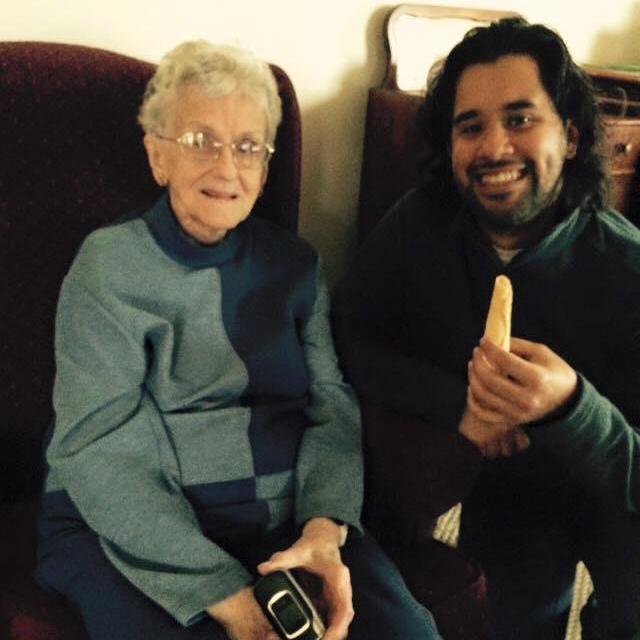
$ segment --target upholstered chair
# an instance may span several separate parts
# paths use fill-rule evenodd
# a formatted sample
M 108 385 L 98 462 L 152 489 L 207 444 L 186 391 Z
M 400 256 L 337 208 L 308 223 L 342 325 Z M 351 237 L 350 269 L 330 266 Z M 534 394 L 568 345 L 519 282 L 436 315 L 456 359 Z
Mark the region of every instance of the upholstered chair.
M 53 338 L 55 309 L 61 282 L 83 238 L 94 229 L 130 211 L 148 205 L 159 195 L 149 172 L 136 117 L 145 86 L 154 69 L 154 64 L 108 51 L 80 46 L 37 42 L 0 42 L 0 545 L 0 638 L 11 640 L 78 640 L 86 638 L 81 622 L 69 607 L 41 591 L 30 577 L 35 561 L 36 517 L 42 474 L 41 436 L 52 420 L 51 394 L 54 375 Z M 253 215 L 265 216 L 295 231 L 297 226 L 300 179 L 301 132 L 298 105 L 293 86 L 283 70 L 273 66 L 285 111 L 267 183 Z

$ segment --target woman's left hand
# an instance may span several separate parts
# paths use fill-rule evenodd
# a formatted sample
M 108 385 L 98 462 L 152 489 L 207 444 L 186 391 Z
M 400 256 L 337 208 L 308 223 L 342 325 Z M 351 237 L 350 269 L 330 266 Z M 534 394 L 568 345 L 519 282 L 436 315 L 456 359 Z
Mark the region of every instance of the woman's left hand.
M 340 526 L 328 518 L 313 518 L 307 522 L 299 539 L 288 549 L 274 553 L 269 560 L 260 564 L 257 570 L 263 575 L 279 570 L 294 569 L 303 569 L 319 577 L 322 582 L 322 595 L 328 610 L 327 630 L 322 640 L 343 640 L 347 638 L 348 628 L 354 616 L 350 575 L 348 568 L 342 562 L 339 548 L 343 534 Z

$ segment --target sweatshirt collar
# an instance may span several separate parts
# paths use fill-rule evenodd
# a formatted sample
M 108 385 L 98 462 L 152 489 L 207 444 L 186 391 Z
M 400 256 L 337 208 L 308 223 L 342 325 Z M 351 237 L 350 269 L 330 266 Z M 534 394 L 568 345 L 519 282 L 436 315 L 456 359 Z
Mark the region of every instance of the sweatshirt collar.
M 239 249 L 246 231 L 246 223 L 242 223 L 236 228 L 229 231 L 221 242 L 214 245 L 205 245 L 199 243 L 187 235 L 180 226 L 171 209 L 167 192 L 156 201 L 154 206 L 145 213 L 143 217 L 153 237 L 164 253 L 177 262 L 185 266 L 196 268 L 216 267 L 221 265 L 235 256 Z
M 531 263 L 541 260 L 548 260 L 565 251 L 568 245 L 579 236 L 591 218 L 590 212 L 578 207 L 555 224 L 544 237 L 534 245 L 524 249 L 515 256 L 511 264 L 524 264 Z M 495 255 L 490 243 L 478 227 L 471 213 L 463 208 L 459 213 L 456 219 L 456 227 L 462 231 L 465 236 L 475 244 L 481 244 Z

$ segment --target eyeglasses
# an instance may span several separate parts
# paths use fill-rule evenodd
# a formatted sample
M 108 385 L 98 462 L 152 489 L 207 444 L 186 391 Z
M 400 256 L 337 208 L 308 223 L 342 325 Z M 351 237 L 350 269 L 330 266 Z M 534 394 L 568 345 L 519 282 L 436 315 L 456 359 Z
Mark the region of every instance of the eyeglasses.
M 157 138 L 178 144 L 184 153 L 194 160 L 203 162 L 218 161 L 221 157 L 225 147 L 230 147 L 236 167 L 240 169 L 254 169 L 266 164 L 275 151 L 274 147 L 266 143 L 260 143 L 247 139 L 229 143 L 220 142 L 208 133 L 199 131 L 195 132 L 189 131 L 176 138 L 167 137 L 159 134 L 154 134 Z

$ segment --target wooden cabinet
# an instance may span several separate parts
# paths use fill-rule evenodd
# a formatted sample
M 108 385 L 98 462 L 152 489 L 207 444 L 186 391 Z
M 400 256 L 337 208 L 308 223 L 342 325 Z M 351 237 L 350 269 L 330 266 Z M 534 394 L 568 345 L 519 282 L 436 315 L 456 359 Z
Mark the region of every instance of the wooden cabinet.
M 604 116 L 604 136 L 602 152 L 606 160 L 611 182 L 610 204 L 630 219 L 636 224 L 640 224 L 640 73 L 614 70 L 592 66 L 586 64 L 584 68 L 591 78 L 595 86 L 601 110 Z
M 607 166 L 611 180 L 610 205 L 637 223 L 639 219 L 638 202 L 640 194 L 638 180 L 638 172 L 640 153 L 640 119 L 634 118 L 629 119 L 606 117 L 605 122 L 605 131 L 603 149 L 603 154 L 607 160 Z

